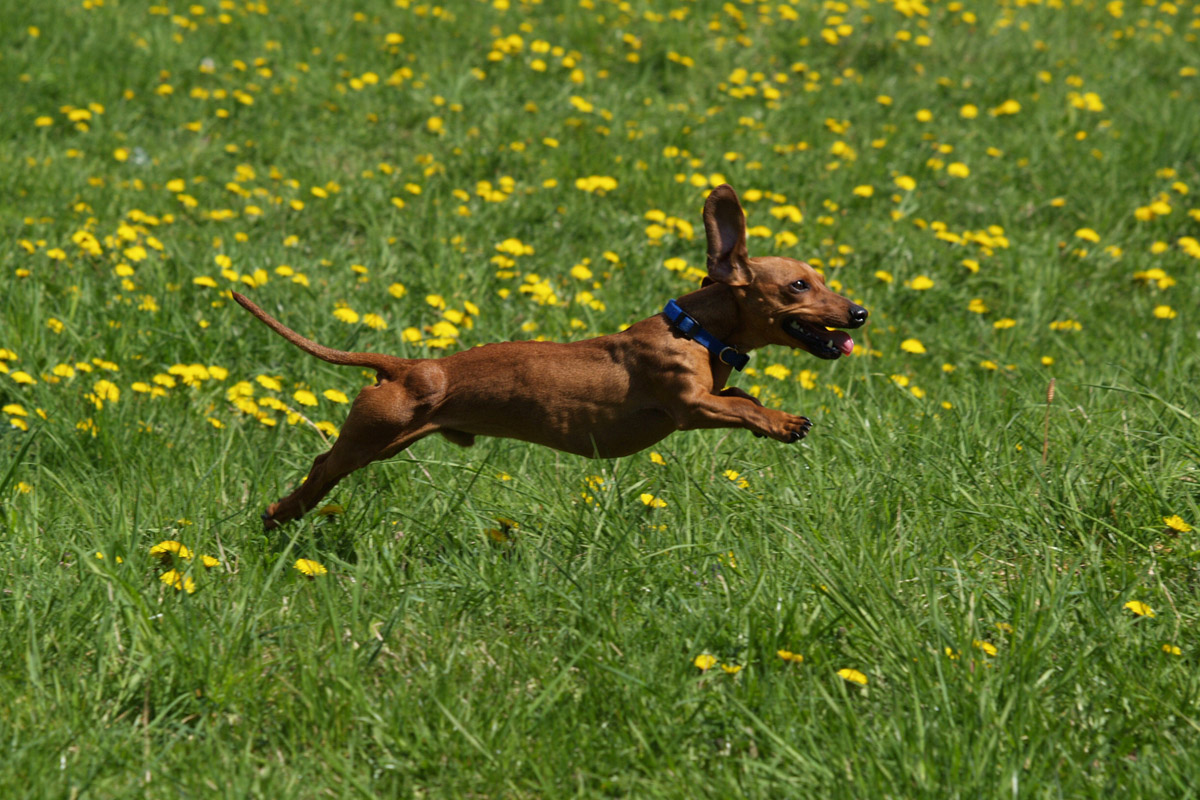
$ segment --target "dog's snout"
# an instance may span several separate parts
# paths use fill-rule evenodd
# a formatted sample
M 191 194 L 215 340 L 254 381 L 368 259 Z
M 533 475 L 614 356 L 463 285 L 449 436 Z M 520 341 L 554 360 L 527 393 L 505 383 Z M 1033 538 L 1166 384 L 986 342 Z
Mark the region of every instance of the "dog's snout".
M 851 304 L 850 309 L 850 318 L 856 327 L 865 324 L 869 315 L 868 310 L 858 304 Z

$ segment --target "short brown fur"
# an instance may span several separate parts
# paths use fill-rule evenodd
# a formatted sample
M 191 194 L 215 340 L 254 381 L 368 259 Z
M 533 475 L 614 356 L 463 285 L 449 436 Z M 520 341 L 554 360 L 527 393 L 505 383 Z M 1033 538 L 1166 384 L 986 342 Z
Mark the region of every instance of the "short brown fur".
M 613 457 L 639 452 L 677 430 L 739 427 L 786 443 L 801 440 L 812 426 L 808 418 L 768 408 L 740 389 L 724 386 L 732 369 L 698 343 L 680 334 L 660 312 L 619 333 L 571 343 L 523 341 L 489 344 L 436 359 L 405 359 L 377 353 L 350 353 L 321 346 L 287 328 L 236 291 L 234 299 L 275 331 L 307 353 L 332 363 L 368 367 L 377 372 L 377 382 L 360 391 L 332 448 L 316 458 L 306 480 L 291 493 L 269 506 L 262 519 L 269 530 L 312 509 L 347 474 L 377 460 L 387 459 L 429 434 L 439 433 L 458 445 L 470 446 L 477 435 L 516 438 L 582 456 Z M 827 288 L 821 275 L 804 262 L 782 257 L 748 257 L 744 214 L 733 188 L 723 184 L 709 193 L 703 214 L 708 246 L 708 277 L 701 288 L 679 298 L 678 304 L 719 340 L 743 353 L 771 344 L 803 348 L 824 359 L 840 356 L 826 327 L 857 328 L 866 322 L 866 310 Z

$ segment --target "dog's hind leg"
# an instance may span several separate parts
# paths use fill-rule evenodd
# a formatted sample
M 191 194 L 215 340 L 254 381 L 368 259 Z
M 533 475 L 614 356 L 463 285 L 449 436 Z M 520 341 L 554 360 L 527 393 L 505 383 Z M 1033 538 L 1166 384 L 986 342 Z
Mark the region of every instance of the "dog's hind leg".
M 263 516 L 264 527 L 269 531 L 283 523 L 300 517 L 313 508 L 333 489 L 340 480 L 352 472 L 374 461 L 389 458 L 435 430 L 431 425 L 405 433 L 388 441 L 367 442 L 340 436 L 330 450 L 316 457 L 306 478 L 294 491 L 269 506 Z
M 429 392 L 417 392 L 415 399 L 410 389 L 397 381 L 365 387 L 356 399 L 337 439 L 331 449 L 316 458 L 305 480 L 289 494 L 269 506 L 263 516 L 264 527 L 269 530 L 283 523 L 300 517 L 315 507 L 342 478 L 369 463 L 391 457 L 420 439 L 438 430 L 438 426 L 428 421 L 434 398 Z

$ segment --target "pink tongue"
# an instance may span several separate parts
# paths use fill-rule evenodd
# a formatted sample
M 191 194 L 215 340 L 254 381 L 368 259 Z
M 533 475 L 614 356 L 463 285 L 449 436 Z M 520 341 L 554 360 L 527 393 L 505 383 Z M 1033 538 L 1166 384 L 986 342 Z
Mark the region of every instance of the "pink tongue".
M 838 330 L 828 331 L 832 342 L 844 355 L 849 355 L 853 352 L 854 346 L 853 340 L 849 335 L 842 331 Z

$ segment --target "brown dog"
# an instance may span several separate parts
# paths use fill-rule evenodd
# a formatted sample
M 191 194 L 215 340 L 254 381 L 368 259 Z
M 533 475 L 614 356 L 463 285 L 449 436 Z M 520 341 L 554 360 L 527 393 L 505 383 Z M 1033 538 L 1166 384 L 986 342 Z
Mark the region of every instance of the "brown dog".
M 769 344 L 801 348 L 821 358 L 834 359 L 853 352 L 853 341 L 847 334 L 825 327 L 856 328 L 866 323 L 867 310 L 828 289 L 821 275 L 806 263 L 782 257 L 748 257 L 744 214 L 734 189 L 724 184 L 711 191 L 704 206 L 708 277 L 699 289 L 619 333 L 571 343 L 524 341 L 489 344 L 436 359 L 406 359 L 383 354 L 342 352 L 318 344 L 291 331 L 238 292 L 232 296 L 252 314 L 305 352 L 331 363 L 374 368 L 378 381 L 360 391 L 332 449 L 316 458 L 305 482 L 268 508 L 262 519 L 269 530 L 312 509 L 341 478 L 373 461 L 389 458 L 427 435 L 438 433 L 460 446 L 472 446 L 476 435 L 515 438 L 588 457 L 617 457 L 640 451 L 679 429 L 741 428 L 788 443 L 803 439 L 812 425 L 807 418 L 768 408 L 738 388 L 723 388 L 733 368 L 743 366 L 748 352 Z

